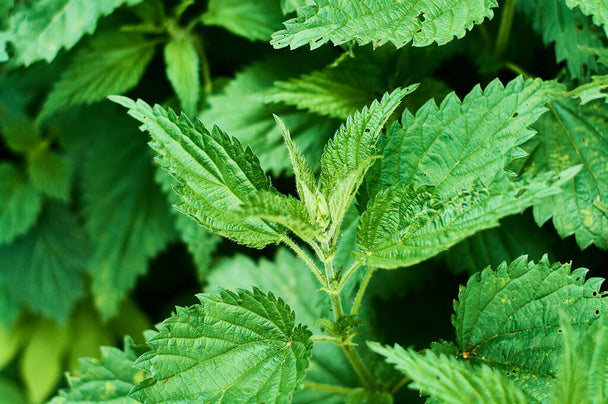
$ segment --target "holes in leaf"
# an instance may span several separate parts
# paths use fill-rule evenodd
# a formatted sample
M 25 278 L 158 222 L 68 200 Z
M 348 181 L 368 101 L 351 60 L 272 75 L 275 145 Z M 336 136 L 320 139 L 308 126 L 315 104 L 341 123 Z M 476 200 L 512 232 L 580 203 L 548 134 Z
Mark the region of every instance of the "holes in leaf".
M 511 117 L 512 118 L 516 118 L 520 115 L 519 114 L 518 112 L 514 112 Z
M 597 291 L 594 291 L 592 294 L 593 297 L 596 297 L 598 295 Z
M 600 314 L 599 310 L 596 310 L 595 313 L 597 315 L 599 315 Z
M 363 131 L 366 133 L 370 133 L 370 129 L 368 128 L 367 128 Z
M 519 198 L 527 192 L 527 188 L 522 188 L 524 189 L 520 189 L 515 195 L 516 200 L 517 199 Z
M 422 24 L 423 23 L 426 21 L 426 16 L 425 18 L 424 12 L 420 11 L 416 16 L 416 20 Z
M 562 333 L 564 331 L 562 329 L 558 329 L 558 333 Z

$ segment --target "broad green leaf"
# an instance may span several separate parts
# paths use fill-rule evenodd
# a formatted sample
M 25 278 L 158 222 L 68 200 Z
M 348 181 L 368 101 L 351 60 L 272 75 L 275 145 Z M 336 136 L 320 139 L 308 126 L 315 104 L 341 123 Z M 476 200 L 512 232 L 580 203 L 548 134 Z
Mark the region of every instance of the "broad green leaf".
M 357 234 L 357 241 L 362 250 L 355 254 L 370 265 L 389 269 L 413 265 L 437 254 L 478 231 L 498 226 L 500 218 L 521 212 L 543 198 L 562 192 L 562 187 L 575 176 L 580 167 L 576 167 L 554 176 L 545 174 L 534 178 L 526 178 L 513 182 L 501 176 L 488 187 L 478 184 L 448 200 L 443 200 L 429 187 L 422 187 L 415 189 L 398 184 L 388 188 L 377 195 L 361 218 Z
M 321 332 L 320 327 L 315 324 L 316 320 L 325 315 L 322 300 L 325 296 L 318 291 L 321 286 L 303 262 L 286 249 L 280 249 L 272 261 L 263 258 L 256 262 L 246 256 L 238 255 L 223 260 L 215 267 L 208 279 L 209 291 L 216 293 L 222 288 L 238 289 L 237 288 L 249 289 L 253 286 L 280 296 L 294 311 L 298 320 L 305 324 L 310 324 L 313 332 Z M 357 379 L 351 366 L 340 348 L 330 343 L 314 343 L 310 364 L 304 382 L 329 384 L 339 386 L 357 386 Z M 297 404 L 315 403 L 342 404 L 345 397 L 341 394 L 308 389 L 296 391 L 293 402 Z
M 62 48 L 70 49 L 86 34 L 90 34 L 95 31 L 98 19 L 111 13 L 117 8 L 123 5 L 134 5 L 139 3 L 143 0 L 40 0 L 36 2 L 22 2 L 10 16 L 9 27 L 6 31 L 0 32 L 0 53 L 5 50 L 7 42 L 11 42 L 16 54 L 12 60 L 14 64 L 27 66 L 39 60 L 52 61 Z
M 572 78 L 584 78 L 589 69 L 596 70 L 597 66 L 593 56 L 580 48 L 585 47 L 602 47 L 601 37 L 597 34 L 602 31 L 594 31 L 589 19 L 582 14 L 579 9 L 569 10 L 563 1 L 545 0 L 525 0 L 517 3 L 517 7 L 523 10 L 527 16 L 532 22 L 534 30 L 543 37 L 543 41 L 545 45 L 555 44 L 555 55 L 557 63 L 565 61 Z
M 284 23 L 286 28 L 273 34 L 271 43 L 276 49 L 288 46 L 292 49 L 308 44 L 313 50 L 330 41 L 337 46 L 353 40 L 360 45 L 371 43 L 376 47 L 390 42 L 398 48 L 412 42 L 413 46 L 426 46 L 435 42 L 440 45 L 447 43 L 455 37 L 461 38 L 476 24 L 481 24 L 485 18 L 493 18 L 492 8 L 499 6 L 495 0 L 418 0 L 411 2 L 388 0 L 315 0 L 316 5 L 298 9 L 298 16 Z
M 569 323 L 568 317 L 562 316 L 561 327 L 563 331 L 563 351 L 558 369 L 555 390 L 552 401 L 556 403 L 565 403 L 588 402 L 594 404 L 605 403 L 608 398 L 608 316 L 604 312 L 601 316 L 586 333 L 582 339 Z
M 504 261 L 510 262 L 522 255 L 527 254 L 531 260 L 538 260 L 546 253 L 550 251 L 551 232 L 537 226 L 531 216 L 516 215 L 504 218 L 500 222 L 500 226 L 477 233 L 454 246 L 448 250 L 446 255 L 447 263 L 451 270 L 458 272 L 467 271 L 472 274 L 488 266 L 496 267 Z
M 63 368 L 63 358 L 69 347 L 69 333 L 67 327 L 59 325 L 47 319 L 40 319 L 31 332 L 31 336 L 23 351 L 20 361 L 20 373 L 25 385 L 30 401 L 34 403 L 39 403 L 48 399 L 55 389 L 61 377 Z
M 559 171 L 577 164 L 582 164 L 581 172 L 577 176 L 571 186 L 565 188 L 563 192 L 535 204 L 534 213 L 537 223 L 541 224 L 551 218 L 556 229 L 562 238 L 574 234 L 579 247 L 585 248 L 592 244 L 604 249 L 608 248 L 608 216 L 594 205 L 596 201 L 604 203 L 608 201 L 608 126 L 605 117 L 608 112 L 608 105 L 599 100 L 581 107 L 575 100 L 562 99 L 549 103 L 550 111 L 539 120 L 533 127 L 539 131 L 539 135 L 531 140 L 525 148 L 530 154 L 521 172 L 535 173 L 551 170 Z
M 114 111 L 100 119 L 111 119 L 113 130 L 106 130 L 107 126 L 101 126 L 89 137 L 83 170 L 84 205 L 86 213 L 86 227 L 94 247 L 93 254 L 89 267 L 95 304 L 105 320 L 114 315 L 126 294 L 136 284 L 136 279 L 147 272 L 147 261 L 161 251 L 174 236 L 173 222 L 166 199 L 154 180 L 154 166 L 145 139 L 128 118 Z
M 158 105 L 153 108 L 141 100 L 135 102 L 123 97 L 115 97 L 115 101 L 120 103 L 129 109 L 129 114 L 142 123 L 141 129 L 149 132 L 153 138 L 149 144 L 158 154 L 157 161 L 179 181 L 180 185 L 176 190 L 182 201 L 178 208 L 204 226 L 216 233 L 251 247 L 261 248 L 268 244 L 280 242 L 285 230 L 279 225 L 254 218 L 245 218 L 241 210 L 241 205 L 256 194 L 273 189 L 268 178 L 260 166 L 257 158 L 250 148 L 246 148 L 236 139 L 229 136 L 216 127 L 210 132 L 198 120 L 193 123 L 184 115 L 177 117 L 171 110 L 167 111 Z
M 124 343 L 124 351 L 113 347 L 101 347 L 101 359 L 81 359 L 81 371 L 75 376 L 67 375 L 69 389 L 60 390 L 59 395 L 53 398 L 49 404 L 78 404 L 83 403 L 126 404 L 133 404 L 139 402 L 128 397 L 130 390 L 146 378 L 146 374 L 132 366 L 138 355 L 135 350 L 133 341 L 127 336 Z
M 200 281 L 205 281 L 211 268 L 212 256 L 217 246 L 221 242 L 221 238 L 197 223 L 190 218 L 182 214 L 172 207 L 171 211 L 175 219 L 175 226 L 182 240 L 186 245 L 197 268 L 198 276 Z M 166 171 L 159 168 L 156 172 L 156 179 L 167 196 L 171 204 L 179 204 L 179 197 L 172 189 L 180 184 Z
M 345 400 L 345 404 L 393 404 L 393 399 L 392 395 L 386 392 L 371 392 L 362 388 L 357 388 L 352 390 L 346 395 Z
M 533 136 L 535 132 L 527 128 L 547 109 L 543 106 L 552 98 L 552 94 L 562 89 L 557 83 L 519 77 L 504 85 L 498 80 L 493 81 L 483 90 L 477 85 L 461 102 L 454 93 L 447 96 L 439 107 L 431 100 L 418 110 L 415 116 L 408 111 L 404 112 L 400 126 L 395 124 L 389 132 L 388 143 L 384 149 L 381 178 L 383 186 L 392 185 L 400 181 L 411 186 L 432 185 L 437 193 L 444 197 L 450 197 L 479 180 L 486 184 L 492 181 L 508 162 L 523 155 L 518 146 Z
M 319 180 L 319 189 L 327 202 L 334 229 L 339 230 L 342 220 L 352 201 L 367 171 L 377 158 L 376 146 L 380 133 L 386 122 L 398 106 L 402 98 L 415 89 L 415 85 L 405 89 L 398 89 L 384 95 L 380 101 L 374 101 L 370 106 L 365 107 L 348 118 L 345 124 L 340 127 L 333 138 L 325 146 L 321 160 L 321 172 Z
M 26 328 L 23 323 L 17 323 L 6 326 L 0 321 L 0 346 L 2 346 L 2 350 L 0 350 L 0 371 L 2 370 L 14 359 L 26 338 Z
M 42 198 L 34 186 L 28 182 L 24 175 L 11 163 L 4 161 L 0 163 L 0 196 L 0 227 L 0 245 L 8 243 L 12 241 L 17 237 L 25 233 L 34 225 L 36 221 L 42 206 Z
M 75 303 L 84 294 L 83 275 L 88 263 L 88 244 L 85 232 L 80 227 L 77 220 L 65 206 L 47 201 L 42 211 L 37 224 L 26 234 L 6 245 L 0 246 L 0 277 L 3 281 L 5 292 L 10 299 L 23 305 L 35 312 L 40 313 L 62 322 L 66 321 Z
M 294 142 L 311 162 L 318 162 L 323 145 L 338 126 L 338 121 L 295 110 L 293 107 L 277 105 L 266 105 L 262 95 L 278 80 L 285 80 L 293 75 L 298 75 L 327 61 L 308 57 L 304 60 L 296 55 L 287 54 L 266 59 L 248 66 L 224 87 L 222 92 L 208 97 L 209 108 L 201 113 L 199 117 L 207 126 L 216 125 L 251 147 L 260 158 L 261 164 L 265 169 L 277 174 L 292 169 L 280 129 L 273 118 L 273 114 L 280 116 L 294 135 Z
M 70 197 L 70 190 L 72 175 L 72 163 L 67 155 L 58 153 L 48 149 L 42 149 L 30 154 L 28 160 L 28 171 L 32 184 L 39 190 L 47 195 L 67 202 Z
M 547 402 L 552 393 L 562 344 L 563 330 L 560 326 L 560 310 L 564 310 L 570 317 L 578 339 L 588 330 L 599 314 L 608 311 L 608 301 L 600 290 L 601 278 L 584 279 L 588 270 L 582 268 L 571 272 L 569 264 L 550 264 L 546 256 L 539 263 L 529 262 L 525 255 L 508 265 L 503 263 L 495 270 L 488 268 L 472 277 L 460 292 L 458 300 L 454 305 L 455 312 L 452 321 L 456 329 L 456 340 L 460 350 L 466 353 L 470 361 L 484 363 L 511 377 L 533 402 Z
M 21 154 L 32 150 L 38 147 L 42 140 L 38 129 L 34 121 L 22 113 L 5 113 L 0 115 L 0 132 L 7 145 L 11 150 Z M 4 108 L 3 104 L 0 108 Z
M 166 67 L 167 75 L 177 95 L 183 110 L 188 114 L 192 115 L 198 112 L 197 107 L 200 94 L 200 82 L 199 71 L 200 65 L 199 58 L 193 43 L 189 38 L 174 38 L 164 46 L 164 56 Z
M 572 8 L 579 7 L 584 15 L 591 16 L 593 21 L 596 25 L 604 27 L 604 31 L 608 33 L 608 2 L 605 0 L 565 0 L 568 7 Z
M 243 213 L 249 216 L 277 223 L 287 228 L 303 240 L 308 241 L 312 241 L 316 236 L 320 235 L 323 229 L 314 223 L 308 212 L 307 208 L 303 202 L 291 196 L 287 196 L 276 192 L 267 191 L 261 192 L 248 199 L 243 206 Z
M 442 403 L 449 404 L 467 404 L 471 403 L 484 404 L 525 404 L 529 403 L 524 393 L 518 388 L 506 377 L 485 364 L 474 366 L 455 358 L 437 354 L 429 350 L 422 354 L 415 351 L 411 348 L 407 350 L 396 344 L 393 348 L 370 342 L 370 347 L 376 352 L 386 357 L 387 361 L 395 365 L 399 370 L 412 379 L 411 388 L 417 389 Z
M 88 104 L 102 100 L 109 95 L 123 93 L 137 85 L 153 56 L 156 42 L 148 40 L 144 36 L 130 33 L 108 32 L 95 37 L 83 47 L 79 49 L 65 72 L 49 94 L 42 108 L 39 119 L 42 120 L 60 110 L 72 106 L 80 104 Z
M 9 378 L 0 377 L 0 396 L 3 404 L 29 404 L 27 399 L 25 398 L 24 394 L 19 385 Z
M 139 384 L 131 393 L 132 397 L 147 403 L 171 402 L 228 403 L 262 402 L 269 403 L 288 403 L 304 377 L 313 343 L 309 339 L 311 332 L 301 325 L 295 326 L 295 313 L 281 300 L 255 289 L 251 292 L 242 290 L 238 293 L 223 291 L 219 295 L 201 294 L 197 296 L 202 304 L 178 309 L 176 314 L 159 325 L 159 332 L 146 341 L 152 350 L 138 358 L 136 366 L 151 373 L 152 377 Z
M 210 0 L 208 6 L 207 12 L 202 16 L 204 24 L 221 26 L 236 34 L 252 40 L 260 40 L 265 41 L 269 40 L 273 32 L 280 28 L 283 17 L 278 0 Z
M 281 8 L 284 14 L 287 14 L 291 12 L 296 11 L 298 8 L 314 4 L 314 0 L 281 0 Z

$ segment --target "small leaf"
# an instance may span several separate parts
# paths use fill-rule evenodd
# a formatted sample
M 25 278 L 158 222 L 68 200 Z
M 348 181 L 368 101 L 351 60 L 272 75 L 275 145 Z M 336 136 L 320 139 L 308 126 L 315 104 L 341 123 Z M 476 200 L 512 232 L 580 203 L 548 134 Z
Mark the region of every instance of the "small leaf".
M 389 0 L 344 0 L 339 2 L 328 0 L 315 0 L 315 5 L 298 9 L 298 16 L 284 23 L 286 29 L 273 33 L 271 43 L 276 49 L 289 46 L 292 50 L 308 43 L 313 50 L 330 41 L 336 46 L 355 40 L 360 46 L 371 42 L 376 47 L 390 42 L 398 48 L 412 42 L 413 46 L 426 46 L 435 42 L 440 45 L 447 43 L 455 37 L 462 38 L 468 30 L 472 29 L 474 24 L 481 24 L 485 18 L 491 19 L 493 15 L 492 8 L 499 6 L 495 0 L 448 0 L 439 5 L 433 0 L 419 0 L 414 3 Z
M 207 294 L 198 295 L 201 304 L 185 308 L 178 308 L 176 314 L 159 325 L 159 332 L 146 340 L 151 350 L 136 360 L 136 366 L 149 372 L 154 376 L 136 387 L 131 394 L 134 398 L 147 403 L 196 401 L 202 403 L 242 403 L 249 402 L 288 403 L 305 375 L 312 346 L 309 330 L 300 325 L 296 326 L 293 312 L 283 301 L 254 288 L 253 292 L 241 290 L 238 294 L 223 290 L 219 296 Z
M 199 72 L 200 64 L 198 55 L 192 41 L 186 38 L 173 39 L 165 45 L 164 53 L 167 75 L 177 95 L 183 109 L 186 113 L 191 115 L 197 113 L 197 106 L 200 93 L 200 81 Z
M 341 126 L 332 140 L 325 146 L 321 160 L 321 172 L 319 180 L 319 189 L 327 201 L 333 229 L 339 229 L 343 218 L 351 203 L 367 171 L 378 156 L 375 147 L 382 128 L 391 115 L 398 106 L 403 97 L 413 91 L 415 87 L 403 89 L 398 89 L 390 93 L 385 94 L 380 101 L 375 101 L 368 107 L 364 108 L 347 119 L 346 123 Z
M 36 189 L 28 182 L 24 175 L 20 173 L 18 169 L 8 162 L 0 162 L 0 196 L 0 227 L 0 245 L 8 243 L 12 241 L 17 237 L 27 232 L 35 223 L 42 206 L 42 198 Z
M 512 383 L 508 378 L 484 364 L 473 366 L 456 358 L 437 354 L 429 350 L 422 354 L 416 352 L 412 349 L 404 349 L 396 344 L 393 348 L 370 342 L 370 348 L 376 352 L 386 357 L 387 362 L 394 364 L 398 369 L 413 380 L 410 387 L 417 389 L 442 403 L 451 404 L 467 404 L 471 403 L 486 404 L 525 404 L 529 402 L 525 394 Z
M 500 218 L 521 212 L 541 199 L 561 192 L 562 186 L 573 178 L 581 167 L 574 167 L 556 176 L 544 175 L 534 178 L 524 178 L 519 181 L 512 182 L 501 176 L 487 188 L 478 184 L 446 201 L 437 196 L 429 186 L 414 189 L 397 184 L 378 194 L 361 217 L 357 234 L 357 242 L 363 250 L 356 252 L 356 256 L 364 260 L 370 265 L 389 269 L 413 265 L 431 257 L 479 231 L 498 226 Z
M 67 202 L 70 197 L 70 190 L 72 175 L 72 164 L 67 156 L 47 149 L 38 151 L 29 155 L 28 162 L 28 171 L 32 184 L 41 191 L 50 196 Z
M 137 85 L 153 56 L 156 42 L 148 40 L 143 35 L 115 32 L 109 32 L 96 36 L 84 47 L 78 50 L 73 60 L 49 94 L 41 110 L 38 120 L 43 120 L 56 112 L 71 106 L 82 104 L 88 104 L 100 101 L 111 94 L 124 93 Z
M 143 123 L 141 129 L 149 132 L 152 136 L 152 140 L 149 144 L 158 154 L 157 161 L 179 181 L 180 185 L 176 190 L 182 201 L 178 208 L 204 226 L 216 233 L 251 247 L 261 248 L 268 244 L 279 242 L 285 230 L 279 224 L 270 224 L 259 219 L 243 217 L 240 207 L 250 198 L 263 191 L 268 191 L 272 189 L 269 179 L 261 168 L 257 158 L 249 148 L 244 148 L 238 140 L 229 136 L 216 127 L 210 132 L 198 121 L 193 123 L 183 114 L 178 118 L 171 110 L 167 111 L 158 105 L 153 108 L 141 100 L 135 102 L 123 97 L 112 99 L 127 107 L 131 116 Z
M 14 64 L 27 66 L 39 60 L 45 60 L 50 63 L 62 48 L 70 49 L 86 34 L 90 34 L 95 31 L 98 19 L 113 12 L 117 8 L 125 4 L 132 5 L 139 4 L 143 0 L 107 0 L 103 1 L 91 0 L 41 0 L 34 3 L 21 3 L 10 16 L 8 30 L 0 33 L 0 52 L 5 52 L 6 42 L 11 42 L 15 50 Z
M 485 363 L 507 375 L 534 400 L 544 402 L 552 395 L 564 331 L 560 326 L 560 310 L 564 310 L 571 318 L 578 339 L 597 321 L 598 314 L 608 311 L 608 301 L 600 291 L 601 278 L 584 279 L 588 270 L 582 268 L 572 271 L 569 264 L 550 264 L 546 256 L 539 263 L 529 262 L 525 255 L 508 265 L 503 263 L 495 270 L 488 268 L 472 277 L 460 292 L 458 300 L 454 305 L 455 312 L 452 321 L 456 329 L 456 338 L 459 348 L 474 363 Z
M 277 0 L 210 0 L 208 6 L 207 12 L 202 16 L 204 24 L 221 26 L 236 34 L 251 40 L 260 40 L 265 41 L 269 40 L 273 32 L 279 29 L 283 16 Z
M 129 391 L 144 379 L 146 375 L 143 371 L 137 369 L 132 365 L 138 356 L 134 348 L 134 344 L 130 337 L 125 337 L 124 351 L 113 347 L 101 347 L 101 360 L 87 358 L 81 359 L 81 372 L 76 376 L 67 375 L 69 389 L 60 390 L 59 395 L 53 398 L 49 404 L 76 404 L 80 403 L 129 404 L 139 402 L 128 397 Z

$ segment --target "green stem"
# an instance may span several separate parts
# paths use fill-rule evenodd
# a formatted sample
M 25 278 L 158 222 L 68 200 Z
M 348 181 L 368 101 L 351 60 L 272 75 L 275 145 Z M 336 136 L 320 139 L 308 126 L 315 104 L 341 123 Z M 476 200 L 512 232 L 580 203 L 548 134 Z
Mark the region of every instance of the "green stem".
M 197 35 L 191 33 L 191 37 L 199 58 L 200 63 L 203 82 L 203 87 L 206 94 L 212 93 L 213 89 L 213 85 L 208 61 L 204 47 L 202 38 Z
M 302 259 L 312 272 L 319 281 L 324 287 L 328 287 L 328 281 L 319 270 L 312 260 L 308 256 L 292 239 L 287 236 L 283 236 L 282 241 L 288 246 Z
M 342 345 L 343 343 L 342 339 L 340 338 L 329 335 L 314 335 L 310 337 L 311 341 L 316 342 L 329 342 L 338 345 Z
M 337 321 L 345 315 L 342 305 L 341 299 L 339 293 L 332 289 L 332 284 L 335 280 L 335 275 L 332 260 L 324 261 L 325 269 L 325 276 L 327 280 L 327 285 L 332 307 L 334 313 L 335 321 Z
M 368 285 L 374 272 L 375 268 L 370 266 L 360 286 L 354 301 L 353 306 L 351 310 L 351 315 L 356 315 L 358 312 L 360 306 Z
M 363 263 L 363 261 L 356 261 L 344 274 L 340 279 L 337 289 L 338 292 L 342 291 L 345 285 L 348 280 L 352 275 Z
M 504 62 L 503 67 L 514 72 L 515 73 L 521 75 L 525 77 L 531 77 L 531 75 L 522 68 L 516 64 L 511 62 Z
M 499 57 L 503 55 L 509 41 L 510 34 L 514 15 L 516 0 L 505 0 L 505 3 L 502 9 L 502 15 L 495 46 L 495 54 Z
M 354 389 L 345 387 L 326 384 L 306 382 L 301 385 L 305 389 L 317 390 L 322 391 L 335 393 L 342 394 L 347 394 Z
M 397 383 L 392 387 L 389 393 L 392 395 L 396 394 L 401 388 L 411 382 L 412 380 L 410 377 L 406 376 L 403 378 Z

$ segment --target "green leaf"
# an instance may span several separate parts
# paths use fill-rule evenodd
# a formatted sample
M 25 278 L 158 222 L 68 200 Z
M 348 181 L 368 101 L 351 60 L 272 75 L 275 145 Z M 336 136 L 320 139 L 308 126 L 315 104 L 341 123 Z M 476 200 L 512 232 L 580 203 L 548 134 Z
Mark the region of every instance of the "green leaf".
M 204 226 L 216 233 L 251 247 L 260 248 L 272 243 L 279 243 L 285 231 L 280 226 L 255 218 L 245 218 L 241 210 L 241 205 L 257 194 L 273 189 L 268 178 L 260 166 L 257 158 L 249 148 L 244 148 L 238 140 L 229 136 L 216 127 L 210 132 L 197 120 L 194 124 L 183 114 L 178 118 L 171 110 L 167 111 L 158 105 L 153 108 L 141 100 L 135 102 L 123 97 L 112 98 L 129 109 L 129 114 L 142 123 L 141 129 L 149 132 L 153 138 L 149 145 L 158 153 L 157 161 L 180 182 L 180 187 L 175 189 L 182 201 L 178 208 Z
M 11 14 L 8 31 L 0 32 L 0 52 L 4 51 L 7 42 L 12 43 L 16 54 L 12 60 L 14 64 L 27 66 L 39 60 L 52 61 L 62 48 L 70 49 L 86 34 L 90 34 L 95 31 L 98 20 L 103 16 L 110 14 L 117 8 L 125 4 L 132 5 L 139 4 L 143 0 L 107 0 L 103 1 L 91 0 L 41 0 L 33 3 L 24 2 Z
M 587 47 L 602 47 L 602 42 L 600 37 L 601 31 L 593 30 L 590 20 L 577 9 L 570 11 L 564 2 L 549 0 L 527 0 L 517 3 L 518 7 L 524 11 L 528 18 L 532 21 L 534 30 L 542 36 L 545 45 L 555 44 L 555 55 L 557 63 L 565 61 L 572 78 L 583 78 L 589 69 L 596 70 L 597 66 L 594 57 L 580 48 Z
M 321 328 L 314 323 L 325 314 L 322 298 L 328 299 L 318 292 L 320 284 L 301 260 L 285 249 L 279 249 L 272 261 L 263 258 L 256 262 L 245 256 L 238 254 L 217 264 L 208 279 L 209 291 L 217 293 L 222 288 L 238 289 L 237 288 L 249 289 L 253 286 L 280 296 L 294 311 L 298 319 L 305 324 L 310 324 L 313 332 L 320 332 Z M 358 380 L 355 373 L 339 346 L 327 343 L 316 343 L 313 348 L 309 367 L 304 382 L 329 384 L 337 386 L 357 386 Z M 295 392 L 293 402 L 297 404 L 315 403 L 342 404 L 345 397 L 341 394 L 308 389 Z
M 194 114 L 198 112 L 197 106 L 200 94 L 200 82 L 199 71 L 200 65 L 199 58 L 193 43 L 187 38 L 174 38 L 164 46 L 164 56 L 166 67 L 167 75 L 177 95 L 183 110 L 188 114 Z
M 341 45 L 354 39 L 360 46 L 371 42 L 376 47 L 390 42 L 399 48 L 411 42 L 415 46 L 426 46 L 435 42 L 440 45 L 447 43 L 455 37 L 462 38 L 468 30 L 472 29 L 474 24 L 481 24 L 484 19 L 493 17 L 492 8 L 499 6 L 495 0 L 449 0 L 439 3 L 435 0 L 418 0 L 411 3 L 391 0 L 346 0 L 342 1 L 322 0 L 315 0 L 316 5 L 298 9 L 298 16 L 284 23 L 286 28 L 273 34 L 271 43 L 276 49 L 288 46 L 292 49 L 308 44 L 315 49 L 330 41 L 335 45 Z
M 260 40 L 265 41 L 269 40 L 273 32 L 280 28 L 283 17 L 278 0 L 210 0 L 208 6 L 207 12 L 203 15 L 203 20 L 204 24 L 221 26 L 236 34 L 252 40 Z
M 568 7 L 572 8 L 579 7 L 584 15 L 591 16 L 593 21 L 596 25 L 604 27 L 604 31 L 608 34 L 608 3 L 604 0 L 565 0 Z
M 552 233 L 546 229 L 539 228 L 530 216 L 517 215 L 504 218 L 500 222 L 500 226 L 477 233 L 449 249 L 446 255 L 447 263 L 451 270 L 458 272 L 467 271 L 472 274 L 488 266 L 496 267 L 504 261 L 509 262 L 524 254 L 528 255 L 531 260 L 538 260 L 550 250 L 550 242 L 552 238 Z
M 430 187 L 412 188 L 397 184 L 378 194 L 361 217 L 357 235 L 357 242 L 363 250 L 356 253 L 359 258 L 364 260 L 370 265 L 387 269 L 408 266 L 426 260 L 478 231 L 498 226 L 500 218 L 521 212 L 542 198 L 561 192 L 563 185 L 572 179 L 581 167 L 575 167 L 555 176 L 543 175 L 533 178 L 526 178 L 513 182 L 501 176 L 487 188 L 478 184 L 448 200 L 442 200 Z
M 20 373 L 26 387 L 30 401 L 34 403 L 38 403 L 47 400 L 55 389 L 61 377 L 63 368 L 63 358 L 69 347 L 69 335 L 68 330 L 65 326 L 61 326 L 47 319 L 40 319 L 31 332 L 30 338 L 27 344 L 24 348 L 20 361 Z
M 13 151 L 20 153 L 24 153 L 33 150 L 39 146 L 41 142 L 39 130 L 34 121 L 22 113 L 9 113 L 0 114 L 0 131 L 8 147 Z
M 88 104 L 102 100 L 110 94 L 124 93 L 137 85 L 153 56 L 156 42 L 147 40 L 144 36 L 130 33 L 108 32 L 95 37 L 76 53 L 73 60 L 49 94 L 43 106 L 38 120 L 42 120 L 60 110 L 72 106 L 80 104 Z
M 4 369 L 15 357 L 18 353 L 26 338 L 26 334 L 24 324 L 15 323 L 10 326 L 6 326 L 0 323 L 0 346 L 2 346 L 2 350 L 0 350 L 0 371 Z
M 298 8 L 314 4 L 314 0 L 281 0 L 281 8 L 284 14 L 287 14 L 291 12 L 296 11 Z
M 49 404 L 76 404 L 81 403 L 128 404 L 138 402 L 128 397 L 130 390 L 145 379 L 146 374 L 142 371 L 137 369 L 132 365 L 138 357 L 132 339 L 126 336 L 124 344 L 124 351 L 113 347 L 101 347 L 101 360 L 85 358 L 81 360 L 81 372 L 76 376 L 67 375 L 69 389 L 60 390 L 59 395 L 53 398 Z
M 43 149 L 30 154 L 28 160 L 28 171 L 32 184 L 39 190 L 47 195 L 67 202 L 70 197 L 70 190 L 72 175 L 72 163 L 67 155 L 58 153 L 48 149 Z
M 296 326 L 293 312 L 283 301 L 255 289 L 251 292 L 242 290 L 237 293 L 222 291 L 220 296 L 207 294 L 198 295 L 201 304 L 185 308 L 178 308 L 176 314 L 159 325 L 159 332 L 147 340 L 151 350 L 136 361 L 136 366 L 152 373 L 153 377 L 138 385 L 131 393 L 133 397 L 147 403 L 196 401 L 202 403 L 242 403 L 249 402 L 288 403 L 305 375 L 312 346 L 309 330 L 300 325 Z
M 451 404 L 467 404 L 471 403 L 486 404 L 525 404 L 529 402 L 524 393 L 519 389 L 506 377 L 485 364 L 476 367 L 455 358 L 437 354 L 429 350 L 422 354 L 418 353 L 412 349 L 404 349 L 396 344 L 393 348 L 370 342 L 370 347 L 376 352 L 386 357 L 387 362 L 394 364 L 399 370 L 412 379 L 411 388 L 417 389 L 442 403 Z
M 525 255 L 508 265 L 503 263 L 495 270 L 488 268 L 472 277 L 465 288 L 460 291 L 458 301 L 454 303 L 455 314 L 452 321 L 456 329 L 456 338 L 460 351 L 468 353 L 469 361 L 485 363 L 511 377 L 532 401 L 546 402 L 551 395 L 562 343 L 563 330 L 560 326 L 559 310 L 564 310 L 570 317 L 579 337 L 583 335 L 597 318 L 599 313 L 608 311 L 608 301 L 600 291 L 601 278 L 585 279 L 586 269 L 581 268 L 571 272 L 569 264 L 550 264 L 546 257 L 536 264 L 528 261 Z
M 15 166 L 8 162 L 0 162 L 0 195 L 4 195 L 0 200 L 0 237 L 0 245 L 8 243 L 12 241 L 17 237 L 25 233 L 34 225 L 36 221 L 42 206 L 42 198 L 35 188 L 29 183 L 25 177 Z
M 321 160 L 321 172 L 319 180 L 319 187 L 321 194 L 326 198 L 333 227 L 339 231 L 342 220 L 352 201 L 367 171 L 378 157 L 375 147 L 382 129 L 404 96 L 414 90 L 415 86 L 404 89 L 399 89 L 384 95 L 380 102 L 375 101 L 368 107 L 364 108 L 348 118 L 345 124 L 340 127 L 333 138 L 325 146 Z
M 23 393 L 17 383 L 8 378 L 2 377 L 0 379 L 0 395 L 6 404 L 29 404 Z
M 352 390 L 346 395 L 345 400 L 345 404 L 393 404 L 393 399 L 392 395 L 386 392 L 372 392 L 368 391 L 363 388 L 357 388 Z
M 519 77 L 504 85 L 497 79 L 493 81 L 483 90 L 477 85 L 461 102 L 453 92 L 445 98 L 439 107 L 431 100 L 418 110 L 415 116 L 407 111 L 403 114 L 401 125 L 394 125 L 390 130 L 388 142 L 384 149 L 381 178 L 383 186 L 390 186 L 400 181 L 411 186 L 430 185 L 435 186 L 435 192 L 444 197 L 450 197 L 479 180 L 487 184 L 500 172 L 507 163 L 523 154 L 518 146 L 533 136 L 535 132 L 527 128 L 547 109 L 543 106 L 562 88 L 558 83 Z
M 558 369 L 555 389 L 552 402 L 563 403 L 587 402 L 597 404 L 605 403 L 608 397 L 608 317 L 604 313 L 586 333 L 582 339 L 579 332 L 574 330 L 566 316 L 562 316 L 561 327 L 564 331 L 563 342 L 563 351 Z
M 86 235 L 79 225 L 76 219 L 65 206 L 47 201 L 36 225 L 25 235 L 15 240 L 10 244 L 0 247 L 0 277 L 3 281 L 8 298 L 28 307 L 33 311 L 40 313 L 62 322 L 66 321 L 75 303 L 84 294 L 83 273 L 88 263 L 88 244 Z
M 154 180 L 154 166 L 145 139 L 128 118 L 113 110 L 111 114 L 101 115 L 98 122 L 97 132 L 90 135 L 85 156 L 86 162 L 83 168 L 84 203 L 87 221 L 86 226 L 94 247 L 93 255 L 89 267 L 92 279 L 92 289 L 96 306 L 106 320 L 114 315 L 126 293 L 135 285 L 136 279 L 147 272 L 147 261 L 161 251 L 174 236 L 172 219 L 166 199 Z M 110 120 L 112 130 L 107 130 L 104 120 Z
M 307 57 L 304 61 L 296 55 L 287 54 L 266 59 L 248 66 L 226 85 L 221 93 L 207 97 L 210 108 L 202 112 L 200 119 L 208 126 L 214 124 L 222 128 L 245 144 L 249 145 L 260 158 L 261 164 L 264 168 L 278 174 L 286 170 L 291 170 L 291 165 L 280 130 L 273 118 L 273 114 L 279 115 L 294 134 L 294 141 L 311 162 L 318 162 L 323 145 L 338 126 L 338 121 L 295 110 L 292 106 L 266 105 L 263 101 L 263 93 L 269 89 L 275 81 L 288 79 L 291 75 L 298 75 L 310 68 L 314 68 L 318 63 L 316 59 Z
M 554 226 L 562 238 L 574 234 L 580 248 L 586 248 L 592 243 L 603 249 L 608 248 L 608 216 L 593 204 L 597 201 L 606 203 L 608 199 L 608 153 L 608 126 L 605 117 L 608 112 L 608 104 L 598 101 L 582 106 L 572 99 L 562 99 L 549 103 L 550 112 L 542 117 L 534 126 L 539 132 L 539 136 L 531 140 L 525 147 L 530 154 L 521 171 L 534 173 L 552 170 L 562 170 L 577 164 L 582 164 L 582 168 L 572 184 L 561 193 L 546 199 L 535 205 L 534 213 L 537 223 L 541 224 L 552 217 Z

